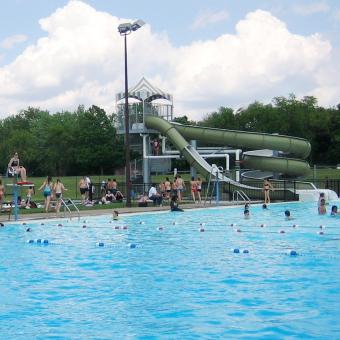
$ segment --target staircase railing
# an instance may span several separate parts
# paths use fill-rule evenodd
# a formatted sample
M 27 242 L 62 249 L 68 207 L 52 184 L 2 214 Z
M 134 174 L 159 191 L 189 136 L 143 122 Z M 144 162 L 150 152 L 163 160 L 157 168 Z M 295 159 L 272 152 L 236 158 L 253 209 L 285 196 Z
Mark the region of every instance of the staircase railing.
M 80 219 L 80 212 L 78 208 L 74 202 L 69 198 L 66 199 L 67 202 L 65 202 L 65 200 L 61 198 L 61 201 L 64 207 L 64 217 L 66 217 L 66 210 L 69 213 L 70 217 L 71 220 L 72 218 L 72 212 L 70 208 L 70 206 L 74 208 L 76 213 L 77 213 L 78 219 L 79 221 Z
M 210 198 L 209 200 L 211 205 L 212 198 L 215 191 L 216 189 L 216 204 L 220 203 L 219 202 L 220 196 L 219 189 L 219 174 L 222 173 L 223 173 L 223 167 L 218 167 L 214 164 L 213 164 L 210 171 L 209 178 L 206 191 L 205 200 L 204 199 L 204 204 L 205 206 L 208 200 L 208 197 L 210 189 L 211 182 L 214 184 L 210 193 Z M 212 180 L 212 176 L 215 176 L 215 180 Z
M 250 202 L 250 198 L 248 196 L 243 190 L 237 190 L 233 191 L 233 201 L 239 201 L 239 197 L 240 198 L 244 201 L 246 201 Z

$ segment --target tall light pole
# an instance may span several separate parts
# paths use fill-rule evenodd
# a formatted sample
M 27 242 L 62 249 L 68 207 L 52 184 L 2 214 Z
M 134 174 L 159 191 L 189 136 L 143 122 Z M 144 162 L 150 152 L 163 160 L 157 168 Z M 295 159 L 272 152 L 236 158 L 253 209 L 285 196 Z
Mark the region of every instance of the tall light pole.
M 125 105 L 124 109 L 125 123 L 125 140 L 126 176 L 125 185 L 126 183 L 126 206 L 131 208 L 131 193 L 130 180 L 131 182 L 130 175 L 130 150 L 129 127 L 129 115 L 128 92 L 128 78 L 127 55 L 127 35 L 134 31 L 135 31 L 142 27 L 145 23 L 141 20 L 138 20 L 132 23 L 126 23 L 118 25 L 118 30 L 120 35 L 124 36 L 124 47 L 125 69 Z

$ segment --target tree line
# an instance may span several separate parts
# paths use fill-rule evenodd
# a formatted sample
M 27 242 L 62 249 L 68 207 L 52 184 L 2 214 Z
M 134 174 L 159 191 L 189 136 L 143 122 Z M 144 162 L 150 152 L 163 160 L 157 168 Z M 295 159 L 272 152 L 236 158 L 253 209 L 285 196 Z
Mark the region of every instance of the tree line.
M 196 122 L 191 121 L 185 116 L 176 119 L 177 122 L 185 124 L 194 124 L 216 128 L 268 133 L 275 133 L 308 139 L 311 144 L 312 149 L 308 161 L 312 164 L 321 164 L 332 165 L 340 163 L 340 104 L 336 107 L 330 108 L 326 108 L 319 106 L 315 97 L 311 96 L 306 96 L 299 100 L 292 94 L 287 97 L 275 97 L 270 104 L 265 104 L 256 101 L 245 108 L 241 108 L 236 111 L 228 107 L 220 107 L 217 111 L 206 115 L 202 121 Z
M 96 105 L 86 109 L 80 105 L 75 112 L 64 111 L 51 114 L 47 111 L 34 108 L 29 108 L 9 117 L 0 120 L 0 173 L 6 172 L 8 162 L 16 150 L 19 154 L 20 161 L 28 170 L 29 176 L 44 176 L 48 174 L 60 176 L 90 174 L 112 174 L 116 169 L 125 166 L 124 137 L 116 134 L 116 115 L 107 113 Z M 191 124 L 217 128 L 269 133 L 276 133 L 305 138 L 311 142 L 312 151 L 308 161 L 312 164 L 325 164 L 330 165 L 340 163 L 340 105 L 333 108 L 325 108 L 318 105 L 316 98 L 307 96 L 299 100 L 294 94 L 287 97 L 275 97 L 269 105 L 258 102 L 251 103 L 248 107 L 235 110 L 229 107 L 221 107 L 216 111 L 208 114 L 200 121 L 191 121 L 185 116 L 174 118 L 178 123 Z M 133 159 L 142 155 L 132 154 Z
M 61 176 L 70 175 L 101 174 L 112 173 L 116 168 L 124 165 L 124 139 L 116 134 L 115 123 L 115 115 L 107 115 L 105 111 L 97 106 L 93 106 L 87 109 L 80 105 L 75 112 L 64 111 L 51 114 L 47 111 L 34 108 L 29 108 L 0 121 L 0 173 L 5 173 L 9 160 L 15 152 L 19 153 L 20 163 L 28 169 L 29 176 L 44 176 L 48 174 Z

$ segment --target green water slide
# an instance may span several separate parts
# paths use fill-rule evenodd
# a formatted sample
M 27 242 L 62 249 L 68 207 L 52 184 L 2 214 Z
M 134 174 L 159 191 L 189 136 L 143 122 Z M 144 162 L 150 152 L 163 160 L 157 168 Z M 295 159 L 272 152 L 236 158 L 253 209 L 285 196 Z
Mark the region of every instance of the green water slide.
M 226 130 L 182 125 L 173 123 L 176 128 L 181 135 L 188 140 L 195 139 L 207 143 L 220 144 L 227 146 L 250 149 L 268 149 L 281 151 L 303 159 L 307 157 L 311 150 L 311 144 L 305 139 L 281 135 L 277 135 L 230 130 Z M 304 160 L 293 158 L 273 157 L 250 154 L 245 153 L 243 161 L 246 168 L 255 169 L 265 171 L 271 171 L 280 172 L 292 176 L 299 176 L 306 175 L 310 171 L 309 164 Z
M 145 123 L 148 128 L 155 129 L 168 138 L 181 153 L 191 166 L 195 167 L 198 172 L 206 176 L 212 173 L 212 168 L 186 140 L 198 140 L 206 143 L 250 149 L 265 149 L 276 150 L 291 154 L 296 157 L 305 158 L 309 155 L 311 148 L 310 143 L 304 139 L 287 136 L 219 129 L 183 125 L 176 123 L 171 123 L 159 117 L 153 116 L 145 116 Z M 301 176 L 307 174 L 310 169 L 308 163 L 302 159 L 264 156 L 257 155 L 245 154 L 243 159 L 245 167 L 254 169 L 281 172 L 293 176 Z M 234 181 L 227 177 L 220 175 L 222 180 L 230 183 L 234 186 L 245 188 L 249 187 Z

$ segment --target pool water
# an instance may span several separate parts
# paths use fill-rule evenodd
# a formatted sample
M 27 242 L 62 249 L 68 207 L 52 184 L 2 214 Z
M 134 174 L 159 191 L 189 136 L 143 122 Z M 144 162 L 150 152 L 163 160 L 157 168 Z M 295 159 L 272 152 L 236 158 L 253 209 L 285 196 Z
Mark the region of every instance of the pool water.
M 250 220 L 243 219 L 243 207 L 202 209 L 175 213 L 168 212 L 121 216 L 119 221 L 112 221 L 109 215 L 69 220 L 40 221 L 6 224 L 0 231 L 0 330 L 2 339 L 89 339 L 152 338 L 185 339 L 202 338 L 333 339 L 340 338 L 340 325 L 338 321 L 340 308 L 340 217 L 318 216 L 316 203 L 272 204 L 267 211 L 260 206 L 250 206 Z M 290 209 L 293 220 L 286 221 L 283 214 L 286 209 Z M 49 240 L 45 245 L 37 243 L 36 239 Z

